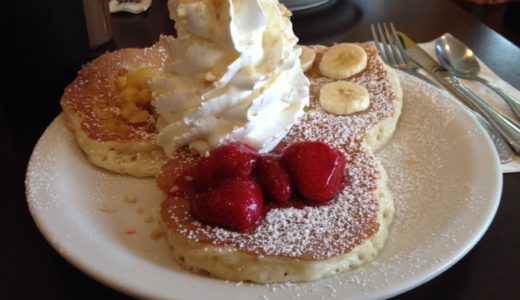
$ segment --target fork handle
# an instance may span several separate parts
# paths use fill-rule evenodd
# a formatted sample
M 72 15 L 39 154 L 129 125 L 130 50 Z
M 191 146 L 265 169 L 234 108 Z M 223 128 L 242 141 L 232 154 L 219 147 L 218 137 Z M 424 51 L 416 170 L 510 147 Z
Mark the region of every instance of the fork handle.
M 482 83 L 491 89 L 503 98 L 508 104 L 517 117 L 520 119 L 520 99 L 516 98 L 512 96 L 502 89 L 493 85 L 489 81 L 484 78 L 478 76 L 474 79 Z
M 458 95 L 469 102 L 474 107 L 485 116 L 488 121 L 502 134 L 510 146 L 518 153 L 520 153 L 520 124 L 514 120 L 496 110 L 488 104 L 480 97 L 469 89 L 466 85 L 454 76 L 437 76 L 435 77 L 443 82 L 453 91 Z
M 501 162 L 505 163 L 509 162 L 513 160 L 515 155 L 514 155 L 513 151 L 499 132 L 483 117 L 478 113 L 473 110 L 464 104 L 464 108 L 477 120 L 487 133 L 494 145 L 498 153 Z
M 470 107 L 466 101 L 460 101 L 463 107 L 482 127 L 487 133 L 493 143 L 498 154 L 500 159 L 501 163 L 506 163 L 511 161 L 514 159 L 515 155 L 512 149 L 508 144 L 500 132 L 488 121 L 479 113 Z M 444 92 L 449 92 L 444 87 L 436 83 L 432 83 L 439 88 Z M 457 93 L 454 95 L 458 95 Z

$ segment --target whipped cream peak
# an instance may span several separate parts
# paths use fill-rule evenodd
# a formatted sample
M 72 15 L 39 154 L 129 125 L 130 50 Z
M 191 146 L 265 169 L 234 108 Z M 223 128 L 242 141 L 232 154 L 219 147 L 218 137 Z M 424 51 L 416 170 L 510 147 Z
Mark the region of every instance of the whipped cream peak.
M 249 144 L 263 152 L 271 150 L 285 135 L 292 125 L 298 120 L 309 100 L 309 83 L 300 66 L 299 55 L 301 50 L 295 47 L 297 39 L 292 30 L 287 9 L 274 0 L 169 0 L 168 5 L 171 18 L 175 20 L 177 37 L 163 36 L 161 41 L 168 55 L 163 74 L 157 76 L 149 82 L 154 95 L 153 104 L 159 115 L 158 125 L 160 130 L 157 141 L 169 155 L 179 147 L 186 145 L 202 153 L 228 141 L 239 141 Z

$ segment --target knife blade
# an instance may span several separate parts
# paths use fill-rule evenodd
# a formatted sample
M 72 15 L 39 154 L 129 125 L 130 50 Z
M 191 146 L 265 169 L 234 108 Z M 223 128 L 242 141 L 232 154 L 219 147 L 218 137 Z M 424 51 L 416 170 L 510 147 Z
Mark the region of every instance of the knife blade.
M 399 31 L 398 36 L 408 57 L 420 67 L 430 74 L 453 94 L 465 103 L 473 108 L 488 120 L 493 126 L 506 140 L 509 145 L 518 153 L 520 153 L 520 124 L 514 120 L 498 111 L 488 104 L 479 96 L 473 92 L 461 81 L 455 76 L 451 74 L 420 47 L 409 37 L 405 34 Z

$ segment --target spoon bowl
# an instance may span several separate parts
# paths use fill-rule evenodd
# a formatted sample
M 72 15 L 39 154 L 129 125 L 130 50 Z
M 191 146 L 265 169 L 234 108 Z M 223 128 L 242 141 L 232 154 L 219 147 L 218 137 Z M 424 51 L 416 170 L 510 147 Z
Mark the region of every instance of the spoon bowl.
M 450 34 L 444 34 L 435 42 L 435 50 L 437 55 L 443 66 L 453 73 L 460 77 L 473 78 L 480 72 L 480 66 L 472 50 L 468 48 L 459 40 L 455 38 Z
M 472 50 L 459 40 L 447 32 L 435 41 L 435 51 L 440 63 L 451 73 L 459 77 L 477 81 L 487 86 L 503 98 L 509 105 L 517 117 L 520 118 L 520 99 L 514 97 L 497 87 L 493 85 L 487 80 L 479 76 L 480 69 L 480 65 L 475 55 Z

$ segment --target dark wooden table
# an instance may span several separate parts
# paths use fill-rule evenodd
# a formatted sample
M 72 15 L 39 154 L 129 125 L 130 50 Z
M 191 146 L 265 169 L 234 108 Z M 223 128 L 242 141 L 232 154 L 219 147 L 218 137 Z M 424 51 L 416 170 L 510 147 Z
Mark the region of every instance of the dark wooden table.
M 28 211 L 24 191 L 24 177 L 29 156 L 38 138 L 50 122 L 60 112 L 58 101 L 65 85 L 71 81 L 81 65 L 107 50 L 129 47 L 141 47 L 151 45 L 161 34 L 172 34 L 174 25 L 168 18 L 164 0 L 155 0 L 149 12 L 138 15 L 121 14 L 113 16 L 114 40 L 95 51 L 88 48 L 80 1 L 63 0 L 45 1 L 20 1 L 8 0 L 5 5 L 1 22 L 3 46 L 7 53 L 2 57 L 0 72 L 4 72 L 0 104 L 0 148 L 2 205 L 0 258 L 1 262 L 0 299 L 11 299 L 128 298 L 123 295 L 95 281 L 73 267 L 51 248 L 35 226 Z M 339 0 L 332 7 L 311 13 L 298 14 L 293 17 L 294 29 L 303 44 L 316 43 L 330 44 L 335 41 L 370 41 L 369 24 L 374 22 L 393 21 L 396 26 L 420 42 L 429 41 L 445 32 L 450 32 L 461 39 L 475 51 L 479 57 L 504 79 L 520 90 L 520 49 L 446 0 L 419 1 L 415 0 Z M 497 215 L 484 237 L 461 261 L 431 281 L 397 297 L 401 299 L 517 299 L 520 294 L 520 195 L 520 174 L 504 175 L 503 195 Z

